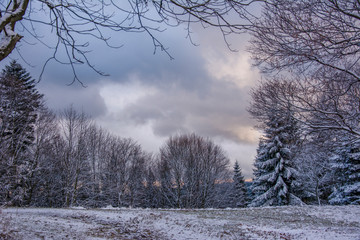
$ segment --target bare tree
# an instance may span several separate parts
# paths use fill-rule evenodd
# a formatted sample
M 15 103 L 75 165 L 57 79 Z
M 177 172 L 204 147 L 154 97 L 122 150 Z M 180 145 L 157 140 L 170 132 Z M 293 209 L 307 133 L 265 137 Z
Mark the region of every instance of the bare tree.
M 324 202 L 326 203 L 328 197 L 332 190 L 332 186 L 334 185 L 334 172 L 331 168 L 331 159 L 332 151 L 330 151 L 327 144 L 322 141 L 321 144 L 318 144 L 320 138 L 316 138 L 312 141 L 309 141 L 303 146 L 296 159 L 296 164 L 298 168 L 300 178 L 303 183 L 304 187 L 303 199 L 308 203 L 316 202 L 319 206 Z M 326 133 L 324 137 L 328 137 Z
M 298 104 L 300 115 L 304 123 L 314 130 L 319 131 L 334 130 L 344 132 L 353 138 L 360 138 L 360 132 L 359 124 L 360 116 L 360 104 L 359 100 L 360 94 L 359 88 L 360 82 L 356 82 L 349 85 L 347 81 L 348 75 L 343 73 L 337 73 L 328 69 L 327 73 L 332 72 L 332 81 L 323 80 L 323 78 L 308 79 L 303 83 L 298 85 L 298 94 L 294 94 L 294 99 Z M 323 73 L 326 74 L 324 69 Z
M 131 139 L 124 139 L 119 137 L 109 136 L 107 143 L 108 145 L 105 154 L 102 159 L 103 163 L 102 173 L 102 191 L 104 202 L 116 206 L 138 206 L 141 202 L 141 195 L 144 188 L 146 155 L 138 144 Z
M 71 105 L 69 108 L 65 109 L 59 119 L 60 134 L 62 135 L 65 145 L 62 162 L 63 174 L 65 205 L 70 206 L 76 204 L 79 190 L 85 184 L 89 182 L 86 178 L 89 176 L 89 168 L 90 168 L 87 156 L 86 143 L 87 145 L 86 136 L 87 130 L 89 126 L 89 118 L 83 113 L 78 113 Z
M 105 158 L 103 159 L 106 155 L 104 152 L 108 143 L 109 138 L 109 133 L 103 129 L 94 124 L 90 124 L 86 134 L 87 138 L 86 144 L 87 150 L 87 156 L 89 163 L 90 168 L 89 177 L 89 186 L 87 195 L 88 195 L 87 201 L 86 205 L 94 206 L 98 207 L 100 199 L 102 185 L 102 180 L 101 176 L 102 174 L 102 170 L 106 168 L 104 167 L 105 163 Z
M 360 114 L 358 104 L 359 90 L 359 73 L 360 41 L 359 34 L 360 6 L 358 1 L 334 0 L 326 0 L 316 1 L 306 0 L 296 1 L 282 0 L 280 1 L 267 1 L 264 5 L 263 15 L 254 25 L 252 29 L 253 40 L 250 50 L 257 65 L 267 73 L 274 74 L 279 78 L 279 73 L 283 73 L 284 77 L 292 81 L 296 89 L 293 95 L 291 103 L 297 108 L 298 119 L 313 129 L 322 130 L 337 130 L 344 131 L 356 138 L 359 137 L 358 121 Z
M 154 156 L 152 156 L 150 160 L 147 164 L 148 168 L 146 174 L 146 185 L 144 193 L 144 196 L 143 207 L 149 208 L 153 208 L 166 207 L 163 200 L 164 200 L 158 179 L 160 179 L 160 176 L 156 177 L 156 174 L 160 174 L 155 170 L 159 170 L 156 165 Z
M 254 26 L 252 33 L 254 37 L 251 50 L 257 63 L 261 65 L 263 70 L 272 71 L 278 71 L 284 69 L 312 72 L 316 72 L 319 68 L 325 67 L 337 70 L 345 73 L 352 77 L 352 81 L 359 81 L 359 45 L 360 41 L 359 32 L 359 24 L 360 17 L 358 1 L 336 0 L 322 0 L 318 1 L 306 0 L 294 1 L 282 0 L 280 1 L 266 1 L 262 17 Z
M 64 63 L 59 56 L 60 49 L 67 53 L 67 63 L 71 65 L 76 79 L 75 64 L 87 64 L 97 72 L 103 74 L 92 65 L 87 56 L 89 49 L 89 43 L 80 37 L 91 37 L 102 41 L 109 46 L 121 46 L 117 41 L 114 45 L 111 39 L 112 32 L 145 32 L 150 38 L 153 43 L 155 50 L 159 49 L 167 53 L 171 57 L 167 49 L 159 39 L 157 35 L 169 27 L 185 25 L 189 38 L 191 34 L 191 28 L 193 24 L 199 23 L 206 27 L 217 27 L 223 35 L 225 40 L 229 34 L 241 32 L 250 25 L 252 16 L 248 11 L 249 5 L 259 0 L 224 1 L 201 1 L 157 0 L 153 1 L 143 0 L 132 0 L 117 2 L 109 0 L 83 1 L 55 0 L 57 1 L 39 0 L 32 1 L 26 0 L 9 0 L 0 2 L 0 31 L 1 35 L 0 56 L 0 61 L 7 57 L 14 49 L 23 36 L 19 34 L 21 30 L 26 34 L 32 36 L 46 46 L 48 44 L 37 31 L 37 27 L 43 25 L 50 26 L 49 31 L 55 35 L 57 40 L 54 46 L 47 46 L 53 49 L 53 56 L 49 59 Z
M 29 179 L 29 193 L 28 203 L 39 206 L 51 206 L 56 207 L 76 205 L 99 207 L 109 204 L 116 206 L 141 206 L 145 175 L 145 165 L 148 156 L 141 149 L 140 145 L 130 139 L 125 139 L 114 136 L 93 124 L 85 114 L 77 111 L 70 106 L 60 114 L 57 119 L 51 114 L 43 111 L 36 124 L 35 144 L 30 148 L 29 155 L 31 162 L 31 175 Z
M 55 114 L 43 107 L 38 114 L 39 115 L 34 128 L 34 143 L 28 148 L 29 167 L 29 175 L 26 182 L 27 190 L 25 205 L 44 205 L 48 200 L 46 195 L 44 189 L 48 187 L 49 183 L 52 182 L 52 178 L 56 178 L 56 176 L 50 176 L 56 162 L 51 158 L 54 146 L 55 146 L 54 142 L 59 136 L 58 128 Z
M 160 177 L 161 186 L 164 192 L 165 198 L 171 207 L 208 207 L 214 192 L 216 181 L 221 181 L 225 177 L 224 174 L 228 173 L 227 169 L 229 161 L 221 147 L 215 144 L 209 139 L 203 138 L 194 134 L 189 135 L 182 135 L 171 137 L 160 150 Z
M 271 89 L 270 93 L 272 98 L 276 98 L 278 103 L 284 106 L 291 105 L 295 117 L 303 126 L 305 133 L 328 131 L 332 134 L 337 131 L 342 134 L 346 134 L 354 139 L 358 139 L 360 135 L 359 121 L 360 113 L 360 103 L 358 100 L 360 96 L 359 88 L 360 83 L 353 83 L 350 88 L 345 79 L 346 75 L 343 73 L 335 73 L 330 69 L 320 71 L 324 74 L 332 74 L 332 80 L 324 80 L 323 77 L 316 77 L 310 76 L 302 78 L 293 77 L 287 78 L 283 78 L 275 77 L 262 83 L 261 89 Z M 249 109 L 253 114 L 260 116 L 259 110 L 268 108 L 270 105 L 266 98 L 270 97 L 266 91 L 261 94 L 253 97 L 257 98 L 256 103 Z

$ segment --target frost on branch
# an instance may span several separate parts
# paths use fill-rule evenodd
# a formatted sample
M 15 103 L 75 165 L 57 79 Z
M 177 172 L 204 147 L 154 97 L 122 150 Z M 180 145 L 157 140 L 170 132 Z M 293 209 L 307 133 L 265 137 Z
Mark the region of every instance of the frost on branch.
M 14 30 L 16 22 L 21 20 L 25 12 L 29 2 L 28 0 L 11 0 L 7 5 L 6 9 L 0 11 L 0 32 L 1 36 L 0 43 L 0 61 L 7 57 L 10 54 L 22 37 L 21 35 L 17 34 Z

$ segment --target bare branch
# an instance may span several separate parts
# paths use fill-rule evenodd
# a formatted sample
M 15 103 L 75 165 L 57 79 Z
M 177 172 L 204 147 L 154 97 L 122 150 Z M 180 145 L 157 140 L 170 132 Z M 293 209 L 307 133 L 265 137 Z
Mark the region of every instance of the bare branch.
M 104 42 L 107 46 L 117 48 L 123 46 L 110 37 L 112 32 L 126 32 L 144 33 L 149 36 L 154 46 L 154 53 L 159 49 L 173 59 L 168 49 L 158 36 L 168 27 L 176 27 L 182 25 L 186 25 L 188 36 L 191 42 L 191 29 L 193 25 L 199 23 L 206 27 L 213 27 L 218 29 L 224 37 L 225 43 L 230 47 L 227 37 L 231 34 L 241 33 L 250 28 L 255 17 L 247 10 L 251 5 L 264 0 L 252 0 L 230 1 L 226 0 L 216 1 L 211 0 L 197 1 L 167 0 L 142 1 L 134 0 L 123 1 L 103 0 L 85 0 L 81 1 L 59 0 L 52 1 L 46 0 L 7 0 L 6 9 L 1 11 L 0 30 L 3 36 L 0 47 L 0 61 L 10 54 L 22 37 L 15 32 L 15 23 L 20 21 L 24 30 L 40 43 L 53 50 L 53 54 L 46 62 L 53 60 L 64 63 L 70 66 L 74 74 L 75 81 L 79 81 L 74 65 L 85 64 L 101 75 L 105 74 L 93 66 L 87 54 L 91 48 L 89 41 L 93 38 Z M 37 26 L 46 25 L 57 38 L 56 43 L 49 43 L 43 40 L 36 32 Z M 60 47 L 66 51 L 66 62 L 60 58 L 56 48 Z M 84 40 L 84 36 L 91 37 Z

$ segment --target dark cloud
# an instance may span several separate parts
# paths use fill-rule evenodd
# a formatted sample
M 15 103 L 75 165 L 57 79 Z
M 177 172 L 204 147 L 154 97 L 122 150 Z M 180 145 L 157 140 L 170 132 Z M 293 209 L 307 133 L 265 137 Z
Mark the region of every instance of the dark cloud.
M 125 44 L 122 48 L 116 49 L 109 48 L 102 43 L 97 41 L 91 42 L 91 48 L 95 50 L 88 54 L 95 67 L 110 75 L 110 77 L 104 77 L 97 74 L 86 66 L 76 66 L 77 75 L 87 88 L 77 83 L 67 86 L 73 79 L 73 73 L 71 67 L 54 62 L 50 62 L 39 85 L 40 91 L 44 93 L 50 108 L 57 110 L 61 110 L 71 104 L 77 109 L 81 110 L 92 116 L 115 133 L 120 133 L 124 137 L 133 137 L 140 142 L 149 145 L 154 144 L 152 150 L 156 151 L 160 141 L 174 134 L 184 132 L 195 132 L 204 136 L 213 138 L 228 145 L 232 155 L 238 154 L 245 165 L 246 175 L 250 176 L 252 158 L 255 153 L 254 143 L 256 139 L 255 133 L 251 131 L 253 123 L 246 110 L 249 100 L 249 89 L 254 76 L 248 66 L 244 65 L 247 60 L 247 56 L 229 52 L 220 35 L 206 32 L 200 33 L 197 43 L 201 43 L 200 47 L 193 46 L 185 37 L 185 32 L 178 28 L 161 33 L 161 38 L 171 54 L 176 59 L 172 60 L 163 52 L 159 51 L 154 55 L 151 39 L 145 34 L 137 34 L 121 33 L 111 36 L 115 45 Z M 23 56 L 34 68 L 24 63 L 19 55 L 15 52 L 11 57 L 16 59 L 28 69 L 34 77 L 38 77 L 42 67 L 47 58 L 51 56 L 51 51 L 38 44 L 29 46 L 24 43 L 21 51 Z M 243 49 L 245 40 L 240 38 L 237 46 Z M 0 63 L 0 68 L 6 64 L 7 60 Z M 245 60 L 240 62 L 238 56 L 243 56 Z M 240 149 L 244 153 L 239 153 L 236 149 Z M 237 159 L 236 155 L 230 158 Z
M 97 85 L 93 85 L 86 87 L 64 86 L 60 86 L 56 84 L 46 83 L 40 83 L 38 87 L 41 92 L 45 93 L 45 98 L 47 106 L 56 111 L 61 111 L 71 105 L 78 111 L 82 111 L 88 115 L 95 118 L 102 115 L 106 114 L 107 110 L 104 100 L 100 95 L 98 89 L 99 88 Z
M 215 137 L 221 136 L 227 138 L 240 142 L 249 142 L 253 141 L 250 137 L 243 134 L 237 130 L 241 128 L 251 128 L 252 122 L 248 115 L 246 108 L 248 101 L 248 88 L 239 88 L 235 85 L 229 82 L 219 82 L 215 80 L 208 79 L 206 91 L 200 93 L 188 91 L 186 89 L 176 85 L 166 91 L 160 91 L 155 94 L 147 95 L 139 99 L 125 108 L 124 112 L 128 121 L 140 124 L 151 122 L 153 127 L 154 132 L 160 136 L 169 136 L 180 131 L 193 131 L 206 136 Z
M 164 44 L 168 52 L 175 59 L 170 61 L 170 57 L 163 51 L 157 50 L 154 55 L 154 47 L 151 37 L 145 33 L 114 32 L 108 33 L 113 46 L 123 46 L 119 48 L 111 48 L 101 41 L 91 38 L 85 38 L 84 36 L 79 39 L 78 44 L 89 42 L 89 51 L 88 56 L 91 63 L 95 68 L 111 76 L 111 79 L 121 82 L 127 81 L 129 74 L 135 73 L 146 78 L 149 84 L 156 84 L 164 87 L 172 81 L 176 81 L 176 77 L 186 69 L 192 74 L 186 80 L 182 79 L 181 84 L 188 87 L 189 89 L 193 87 L 192 82 L 194 78 L 199 79 L 196 69 L 203 68 L 202 60 L 199 54 L 200 49 L 191 44 L 185 37 L 187 33 L 181 28 L 170 28 L 164 32 L 160 32 L 156 35 Z M 53 56 L 54 49 L 48 47 L 33 38 L 26 32 L 22 32 L 24 39 L 18 46 L 19 51 L 13 51 L 9 58 L 17 60 L 26 67 L 33 77 L 38 78 L 46 61 Z M 72 82 L 74 75 L 72 67 L 67 64 L 62 64 L 52 59 L 46 66 L 42 79 L 44 81 L 49 81 L 55 84 L 66 85 Z M 75 64 L 74 67 L 77 75 L 84 85 L 89 85 L 99 81 L 103 77 L 94 72 L 88 65 Z M 43 35 L 42 41 L 51 46 L 55 46 L 57 42 L 55 34 L 49 30 L 47 26 L 37 25 L 37 31 L 41 37 Z M 58 50 L 57 55 L 62 62 L 68 62 L 65 50 L 61 46 Z M 0 66 L 4 66 L 7 62 L 3 61 Z

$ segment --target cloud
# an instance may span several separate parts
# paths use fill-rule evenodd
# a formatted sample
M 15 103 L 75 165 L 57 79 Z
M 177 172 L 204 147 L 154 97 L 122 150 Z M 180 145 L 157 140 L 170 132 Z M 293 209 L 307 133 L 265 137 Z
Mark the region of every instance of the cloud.
M 230 82 L 221 82 L 214 80 L 208 82 L 208 91 L 200 93 L 182 88 L 175 84 L 166 91 L 142 83 L 136 77 L 126 83 L 108 82 L 102 86 L 100 93 L 108 110 L 107 114 L 97 119 L 100 124 L 118 135 L 135 139 L 141 143 L 145 150 L 156 152 L 169 136 L 180 133 L 189 133 L 194 132 L 205 137 L 210 137 L 224 148 L 233 162 L 237 159 L 243 168 L 243 172 L 246 178 L 250 178 L 252 173 L 252 163 L 255 155 L 259 133 L 253 129 L 252 122 L 245 109 L 247 102 L 247 88 L 242 89 Z
M 221 136 L 232 139 L 239 142 L 253 142 L 254 138 L 248 129 L 252 128 L 252 122 L 249 118 L 245 108 L 247 104 L 247 89 L 239 89 L 234 85 L 227 82 L 213 82 L 209 81 L 207 86 L 208 90 L 200 93 L 188 91 L 177 86 L 176 85 L 166 91 L 157 91 L 155 90 L 147 92 L 146 88 L 142 88 L 143 92 L 137 94 L 142 96 L 130 103 L 126 107 L 121 109 L 123 118 L 127 121 L 139 125 L 151 122 L 155 134 L 161 136 L 169 136 L 180 131 L 194 132 L 211 137 Z M 122 102 L 120 95 L 117 102 Z M 246 131 L 238 131 L 242 129 Z M 102 96 L 107 99 L 104 95 Z
M 67 86 L 65 85 L 63 86 L 49 82 L 44 81 L 37 85 L 40 92 L 45 93 L 45 97 L 46 105 L 50 108 L 58 112 L 63 110 L 71 105 L 78 111 L 82 111 L 86 114 L 90 116 L 95 118 L 104 115 L 107 111 L 107 106 L 98 91 L 98 85 L 92 85 L 85 88 L 83 87 Z
M 229 82 L 208 81 L 209 91 L 201 94 L 189 91 L 176 85 L 166 91 L 145 85 L 134 78 L 132 82 L 128 81 L 127 83 L 109 82 L 101 88 L 101 95 L 108 110 L 107 114 L 97 119 L 99 123 L 122 137 L 131 137 L 139 141 L 146 150 L 156 152 L 169 136 L 180 133 L 189 133 L 194 132 L 205 137 L 210 137 L 224 148 L 233 162 L 237 159 L 243 168 L 244 175 L 250 179 L 252 172 L 252 163 L 255 155 L 259 133 L 253 129 L 252 122 L 245 109 L 247 95 L 247 88 L 241 89 Z
M 150 38 L 145 34 L 133 34 L 129 33 L 113 35 L 112 38 L 117 45 L 125 44 L 121 49 L 111 49 L 96 41 L 91 43 L 94 50 L 89 56 L 95 66 L 110 75 L 110 77 L 99 76 L 86 66 L 77 66 L 77 74 L 87 87 L 83 88 L 78 84 L 67 86 L 73 79 L 71 68 L 52 62 L 47 66 L 43 79 L 38 86 L 41 92 L 45 93 L 49 107 L 58 110 L 73 104 L 76 109 L 84 110 L 87 114 L 92 115 L 99 125 L 122 137 L 130 137 L 138 141 L 146 150 L 156 152 L 168 137 L 173 134 L 194 132 L 205 137 L 210 137 L 223 146 L 233 160 L 238 158 L 247 178 L 251 175 L 251 164 L 255 155 L 259 133 L 253 129 L 253 122 L 246 110 L 249 102 L 249 91 L 259 77 L 258 73 L 251 67 L 248 54 L 243 51 L 247 38 L 232 39 L 233 45 L 239 52 L 229 51 L 220 34 L 207 30 L 195 31 L 194 38 L 199 47 L 193 46 L 185 37 L 185 33 L 181 28 L 167 30 L 159 35 L 175 59 L 171 60 L 162 52 L 153 53 L 153 46 Z M 49 50 L 37 45 L 24 49 L 23 54 L 27 60 L 31 59 L 31 63 L 35 68 L 25 66 L 35 77 L 39 74 L 42 64 L 49 55 Z M 13 56 L 21 61 L 20 56 Z
M 175 61 L 162 60 L 156 56 L 147 56 L 142 54 L 138 57 L 130 58 L 126 64 L 138 62 L 135 67 L 126 70 L 124 74 L 115 74 L 106 81 L 102 82 L 99 92 L 108 110 L 106 114 L 97 119 L 100 124 L 123 137 L 131 137 L 139 141 L 146 150 L 156 152 L 169 136 L 174 134 L 194 132 L 200 135 L 212 138 L 226 150 L 233 162 L 238 159 L 246 177 L 250 179 L 252 172 L 252 163 L 255 156 L 259 133 L 253 129 L 253 121 L 246 110 L 250 100 L 248 92 L 255 85 L 258 74 L 251 66 L 249 62 L 249 55 L 243 52 L 236 53 L 228 51 L 224 45 L 213 48 L 207 42 L 199 47 L 181 44 L 182 48 L 176 48 Z M 178 39 L 171 44 L 182 42 Z
M 257 131 L 253 130 L 253 122 L 246 110 L 249 100 L 249 89 L 254 84 L 253 77 L 257 74 L 252 72 L 250 64 L 246 60 L 248 56 L 242 57 L 237 54 L 224 56 L 228 61 L 220 61 L 216 58 L 199 59 L 196 67 L 189 63 L 188 68 L 181 66 L 183 73 L 173 73 L 167 69 L 156 72 L 157 81 L 152 80 L 153 75 L 147 76 L 143 74 L 129 74 L 126 79 L 119 80 L 115 79 L 104 84 L 100 92 L 110 113 L 109 114 L 115 121 L 128 124 L 132 127 L 145 125 L 150 126 L 155 136 L 166 137 L 181 132 L 195 132 L 204 136 L 228 138 L 238 143 L 256 143 L 259 136 Z M 215 64 L 213 68 L 209 67 L 211 62 Z M 202 57 L 211 55 L 203 54 Z M 183 54 L 185 60 L 187 55 Z M 222 71 L 215 71 L 222 68 Z

